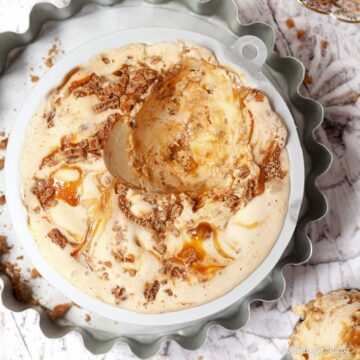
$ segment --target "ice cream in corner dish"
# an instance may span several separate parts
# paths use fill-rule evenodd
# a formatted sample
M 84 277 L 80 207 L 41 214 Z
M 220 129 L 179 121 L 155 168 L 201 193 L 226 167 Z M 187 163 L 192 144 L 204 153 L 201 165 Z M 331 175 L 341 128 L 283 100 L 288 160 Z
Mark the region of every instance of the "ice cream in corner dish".
M 308 302 L 307 304 L 298 306 L 294 310 L 300 319 L 289 341 L 290 348 L 290 352 L 294 360 L 360 360 L 360 292 L 356 290 L 338 290 L 326 294 L 318 293 L 315 299 Z
M 237 69 L 220 64 L 212 52 L 203 47 L 178 41 L 152 44 L 132 44 L 100 54 L 85 64 L 80 65 L 64 75 L 64 81 L 51 91 L 40 105 L 29 125 L 21 159 L 22 192 L 29 227 L 42 255 L 55 270 L 74 286 L 96 299 L 115 306 L 142 313 L 157 313 L 180 310 L 206 303 L 223 295 L 246 279 L 264 260 L 279 237 L 287 213 L 290 181 L 288 156 L 286 148 L 287 131 L 282 121 L 272 108 L 265 94 L 247 85 L 245 76 Z M 115 157 L 122 150 L 123 158 Z

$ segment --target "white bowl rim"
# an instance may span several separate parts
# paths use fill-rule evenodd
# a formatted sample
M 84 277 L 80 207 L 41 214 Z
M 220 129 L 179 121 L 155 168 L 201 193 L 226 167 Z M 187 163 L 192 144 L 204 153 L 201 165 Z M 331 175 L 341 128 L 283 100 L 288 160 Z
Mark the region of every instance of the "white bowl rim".
M 271 271 L 276 265 L 291 239 L 295 229 L 300 210 L 304 189 L 304 180 L 305 176 L 303 155 L 294 120 L 283 99 L 268 80 L 258 82 L 255 86 L 267 94 L 275 110 L 283 119 L 288 129 L 289 134 L 287 146 L 290 162 L 290 186 L 289 207 L 280 235 L 267 256 L 257 268 L 248 277 L 226 294 L 207 303 L 182 310 L 156 314 L 139 313 L 112 306 L 88 295 L 72 285 L 55 270 L 50 265 L 43 257 L 27 225 L 26 211 L 23 205 L 21 195 L 19 162 L 27 127 L 32 115 L 37 109 L 42 99 L 47 92 L 58 84 L 66 73 L 79 64 L 84 63 L 103 51 L 133 43 L 154 43 L 162 41 L 175 41 L 180 39 L 185 41 L 199 44 L 212 50 L 220 62 L 236 67 L 240 65 L 228 61 L 225 55 L 229 48 L 210 37 L 194 32 L 170 28 L 150 27 L 118 31 L 98 38 L 86 43 L 67 54 L 65 58 L 49 69 L 35 86 L 26 99 L 20 110 L 10 135 L 6 153 L 5 168 L 5 188 L 8 208 L 15 231 L 26 253 L 41 275 L 70 299 L 84 308 L 110 319 L 129 325 L 150 326 L 189 325 L 194 322 L 208 318 L 229 307 L 251 292 Z M 241 67 L 242 72 L 247 70 Z

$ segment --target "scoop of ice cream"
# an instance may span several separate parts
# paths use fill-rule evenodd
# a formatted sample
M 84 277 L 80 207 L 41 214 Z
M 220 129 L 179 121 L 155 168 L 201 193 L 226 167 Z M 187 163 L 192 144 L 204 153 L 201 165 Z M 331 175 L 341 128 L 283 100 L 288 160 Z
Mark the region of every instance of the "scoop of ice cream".
M 311 360 L 356 360 L 360 359 L 360 292 L 355 290 L 350 291 L 340 290 L 323 295 L 320 292 L 315 299 L 304 305 L 298 306 L 294 311 L 300 316 L 300 320 L 295 329 L 289 341 L 290 349 L 291 354 L 294 360 L 302 360 L 306 359 Z
M 241 155 L 246 156 L 247 151 L 246 144 L 248 130 L 231 79 L 224 68 L 194 59 L 182 64 L 180 69 L 159 85 L 137 115 L 136 120 L 136 126 L 129 140 L 129 149 L 134 168 L 144 180 L 147 188 L 180 189 L 189 191 L 228 187 L 232 179 L 231 174 L 240 162 Z
M 240 80 L 232 71 L 220 65 L 215 65 L 200 59 L 189 58 L 166 73 L 152 90 L 150 95 L 144 102 L 134 118 L 125 119 L 122 123 L 115 126 L 105 149 L 105 159 L 109 169 L 113 174 L 132 186 L 156 192 L 206 192 L 210 190 L 219 194 L 227 193 L 241 171 L 256 177 L 259 171 L 256 163 L 261 164 L 261 157 L 270 146 L 270 141 L 276 141 L 283 146 L 286 136 L 286 130 L 277 116 L 271 109 L 267 99 L 259 92 L 239 85 Z M 267 133 L 262 130 L 264 121 Z

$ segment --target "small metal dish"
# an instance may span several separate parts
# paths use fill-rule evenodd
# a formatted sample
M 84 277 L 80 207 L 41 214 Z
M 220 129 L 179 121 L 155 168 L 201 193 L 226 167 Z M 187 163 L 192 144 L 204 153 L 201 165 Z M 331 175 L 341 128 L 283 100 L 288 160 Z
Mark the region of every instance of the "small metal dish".
M 313 11 L 319 13 L 332 16 L 333 17 L 340 21 L 351 23 L 360 23 L 360 2 L 357 0 L 298 0 L 300 4 Z

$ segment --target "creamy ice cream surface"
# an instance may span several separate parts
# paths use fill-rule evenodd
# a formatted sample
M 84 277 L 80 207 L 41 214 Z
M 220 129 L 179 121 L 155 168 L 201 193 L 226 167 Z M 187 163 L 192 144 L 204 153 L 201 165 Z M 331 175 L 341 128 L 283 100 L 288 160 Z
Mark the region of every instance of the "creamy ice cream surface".
M 300 321 L 297 325 L 289 341 L 290 351 L 294 360 L 302 360 L 306 359 L 311 360 L 356 360 L 360 359 L 360 292 L 355 290 L 351 291 L 339 290 L 325 294 L 318 293 L 316 299 L 295 308 L 295 312 L 300 316 Z
M 287 132 L 283 122 L 272 109 L 265 94 L 246 85 L 246 79 L 240 71 L 220 64 L 212 53 L 205 48 L 179 41 L 153 44 L 133 44 L 101 54 L 66 74 L 62 83 L 48 94 L 31 120 L 22 154 L 21 167 L 23 201 L 27 210 L 29 227 L 42 254 L 53 268 L 72 284 L 86 293 L 104 302 L 133 311 L 155 313 L 174 311 L 208 302 L 225 294 L 251 274 L 266 257 L 279 236 L 287 211 L 289 193 L 288 156 L 285 148 Z M 131 174 L 139 186 L 134 186 L 110 174 L 104 160 L 104 149 L 109 143 L 113 128 L 121 123 L 126 127 L 125 143 Z

